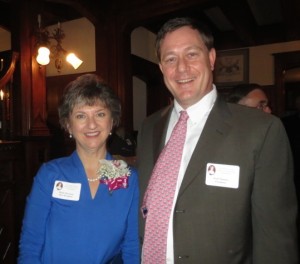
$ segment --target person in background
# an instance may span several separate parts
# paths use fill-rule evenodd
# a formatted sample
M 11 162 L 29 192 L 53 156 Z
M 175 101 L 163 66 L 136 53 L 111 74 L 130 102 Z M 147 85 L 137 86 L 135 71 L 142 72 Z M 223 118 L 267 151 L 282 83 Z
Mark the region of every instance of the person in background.
M 163 75 L 165 84 L 174 97 L 174 103 L 146 118 L 138 134 L 137 159 L 141 196 L 141 213 L 140 228 L 142 244 L 142 264 L 186 263 L 233 264 L 297 264 L 298 260 L 296 223 L 297 213 L 297 202 L 294 187 L 291 149 L 282 122 L 276 117 L 235 104 L 227 103 L 218 93 L 213 81 L 213 73 L 216 56 L 212 34 L 208 28 L 192 18 L 175 18 L 166 22 L 157 34 L 156 49 L 160 69 Z M 165 165 L 160 161 L 169 154 L 171 133 L 180 115 L 188 116 L 186 136 L 175 184 L 170 209 L 163 205 L 169 197 L 172 173 L 166 175 L 166 171 L 178 164 L 174 161 Z M 215 167 L 214 173 L 209 173 L 208 168 Z M 160 189 L 168 190 L 167 197 Z M 167 219 L 167 223 L 163 222 L 162 218 Z
M 269 101 L 265 93 L 260 85 L 255 83 L 251 83 L 247 84 L 241 84 L 234 87 L 232 92 L 228 95 L 227 101 L 233 103 L 235 103 L 246 106 L 256 108 L 263 111 L 267 113 L 271 113 L 271 109 L 268 104 L 269 104 Z
M 108 141 L 108 146 L 109 152 L 113 155 L 119 155 L 125 157 L 131 157 L 136 155 L 136 141 L 132 133 L 128 131 L 123 127 L 118 127 L 112 134 Z
M 295 173 L 295 178 L 296 186 L 298 190 L 298 199 L 300 202 L 300 95 L 299 95 L 295 97 L 294 102 L 294 107 L 295 111 L 293 113 L 282 118 L 282 121 L 287 132 L 290 142 L 294 159 Z
M 300 202 L 300 95 L 294 97 L 294 112 L 286 116 L 285 116 L 281 119 L 286 130 L 290 143 L 293 155 L 294 163 L 294 177 L 296 189 L 297 196 L 298 200 L 298 205 Z M 300 234 L 300 220 L 298 217 L 298 234 Z M 300 212 L 300 208 L 298 206 L 298 212 Z
M 139 196 L 137 171 L 121 160 L 112 160 L 112 156 L 107 152 L 106 145 L 107 140 L 113 128 L 119 123 L 121 112 L 120 101 L 109 87 L 93 74 L 85 74 L 70 83 L 66 88 L 59 110 L 59 116 L 61 125 L 76 142 L 76 150 L 69 156 L 50 161 L 42 165 L 37 174 L 27 201 L 20 240 L 18 264 L 52 263 L 59 264 L 74 263 L 78 264 L 95 263 L 113 263 L 114 258 L 122 259 L 123 263 L 132 264 L 140 264 L 140 258 L 138 234 L 138 202 Z

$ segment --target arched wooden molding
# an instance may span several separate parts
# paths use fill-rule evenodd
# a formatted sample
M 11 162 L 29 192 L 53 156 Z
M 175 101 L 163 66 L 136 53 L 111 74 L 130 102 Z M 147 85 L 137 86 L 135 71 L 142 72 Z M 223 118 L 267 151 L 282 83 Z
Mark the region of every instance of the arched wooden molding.
M 9 67 L 7 71 L 4 76 L 0 79 L 0 88 L 5 86 L 11 79 L 13 75 L 19 55 L 17 52 L 13 52 L 12 55 L 12 59 Z

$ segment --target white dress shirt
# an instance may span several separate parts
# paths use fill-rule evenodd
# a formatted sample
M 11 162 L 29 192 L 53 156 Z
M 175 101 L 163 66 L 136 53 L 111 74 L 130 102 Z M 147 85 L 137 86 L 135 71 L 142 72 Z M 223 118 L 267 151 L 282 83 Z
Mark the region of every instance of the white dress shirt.
M 206 122 L 208 116 L 215 102 L 217 95 L 216 88 L 214 84 L 212 91 L 203 97 L 200 101 L 186 109 L 189 116 L 187 127 L 187 131 L 183 153 L 178 176 L 171 215 L 172 216 L 174 212 L 174 209 L 180 187 L 187 167 L 193 152 L 201 134 L 204 126 Z M 167 243 L 166 264 L 173 264 L 174 262 L 173 232 L 173 217 L 170 217 L 169 227 L 168 232 Z M 166 139 L 166 143 L 169 139 L 173 129 L 179 118 L 180 112 L 182 108 L 175 99 L 174 103 L 174 107 L 170 119 Z

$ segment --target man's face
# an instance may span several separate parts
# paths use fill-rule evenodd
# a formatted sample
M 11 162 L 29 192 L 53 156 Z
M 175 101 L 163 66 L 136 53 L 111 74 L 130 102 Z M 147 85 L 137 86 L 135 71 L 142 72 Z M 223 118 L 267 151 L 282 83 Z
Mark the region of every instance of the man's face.
M 164 80 L 167 87 L 179 104 L 185 109 L 196 103 L 212 89 L 213 76 L 212 71 L 214 67 L 216 53 L 214 49 L 208 50 L 203 41 L 198 31 L 186 26 L 167 34 L 161 43 L 161 58 L 159 66 L 164 76 Z
M 268 99 L 265 93 L 260 89 L 255 89 L 250 92 L 243 98 L 238 102 L 239 104 L 244 105 L 249 107 L 253 107 L 261 110 L 267 113 L 271 113 L 271 110 L 269 106 L 268 105 Z

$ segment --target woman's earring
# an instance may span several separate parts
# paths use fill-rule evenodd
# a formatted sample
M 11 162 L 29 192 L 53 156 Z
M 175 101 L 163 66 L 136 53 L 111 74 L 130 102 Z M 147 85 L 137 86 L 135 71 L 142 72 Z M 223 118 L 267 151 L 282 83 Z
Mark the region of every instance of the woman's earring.
M 112 132 L 110 132 L 109 135 L 112 135 Z
M 73 135 L 71 134 L 69 134 L 69 138 L 73 138 Z

